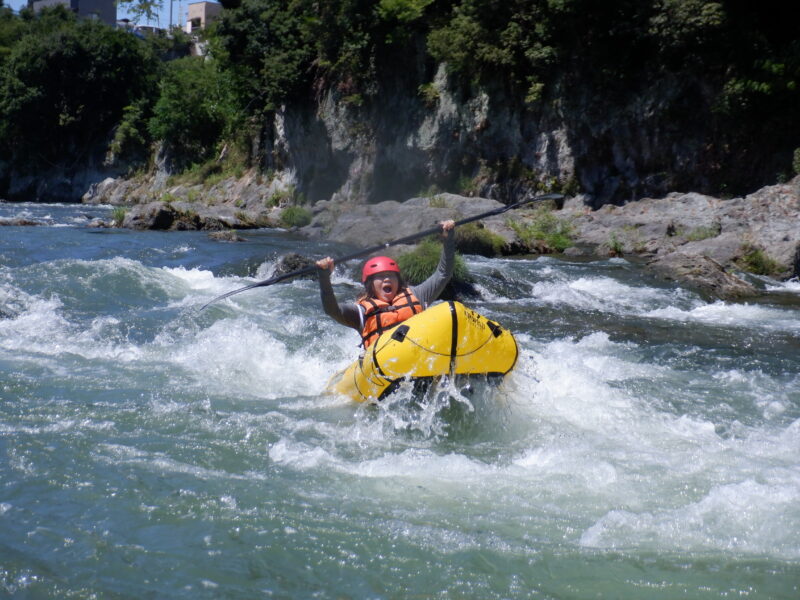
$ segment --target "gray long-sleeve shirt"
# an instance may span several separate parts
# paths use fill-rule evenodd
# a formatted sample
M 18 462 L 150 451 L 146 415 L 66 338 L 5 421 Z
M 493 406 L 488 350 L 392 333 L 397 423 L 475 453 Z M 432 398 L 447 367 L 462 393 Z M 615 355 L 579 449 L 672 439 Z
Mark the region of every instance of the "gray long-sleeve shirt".
M 441 256 L 436 271 L 425 281 L 415 286 L 409 286 L 412 292 L 426 309 L 440 295 L 452 276 L 455 260 L 455 242 L 454 229 L 446 232 Z M 361 331 L 363 324 L 363 313 L 361 307 L 354 302 L 340 305 L 334 294 L 330 279 L 330 272 L 326 269 L 318 269 L 319 283 L 322 303 L 325 313 L 339 323 Z

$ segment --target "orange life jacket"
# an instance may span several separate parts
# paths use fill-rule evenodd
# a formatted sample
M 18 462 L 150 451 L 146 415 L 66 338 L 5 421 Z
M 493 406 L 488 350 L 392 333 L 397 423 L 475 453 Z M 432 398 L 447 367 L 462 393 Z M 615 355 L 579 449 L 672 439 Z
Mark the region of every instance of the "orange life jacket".
M 390 303 L 374 298 L 366 298 L 357 302 L 364 310 L 364 323 L 361 333 L 363 348 L 369 347 L 382 332 L 424 310 L 422 304 L 408 288 L 402 288 Z

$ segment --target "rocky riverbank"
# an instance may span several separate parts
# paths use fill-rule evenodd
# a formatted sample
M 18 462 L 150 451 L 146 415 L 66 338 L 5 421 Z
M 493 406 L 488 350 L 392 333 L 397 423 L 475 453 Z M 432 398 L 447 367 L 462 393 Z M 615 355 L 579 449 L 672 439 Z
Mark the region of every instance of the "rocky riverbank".
M 547 214 L 571 239 L 572 245 L 563 252 L 569 256 L 621 256 L 644 262 L 657 276 L 675 280 L 722 299 L 739 299 L 758 295 L 760 291 L 741 274 L 754 271 L 780 280 L 800 276 L 800 177 L 788 183 L 766 187 L 744 198 L 720 199 L 693 193 L 672 193 L 663 198 L 643 199 L 620 206 L 607 205 L 593 211 L 581 196 L 570 198 Z M 354 205 L 330 200 L 320 201 L 310 207 L 312 223 L 297 230 L 306 236 L 363 246 L 375 245 L 430 228 L 438 221 L 446 218 L 461 219 L 503 206 L 494 200 L 439 193 L 425 198 Z M 280 226 L 283 204 L 267 201 L 277 193 L 253 180 L 221 182 L 216 189 L 199 200 L 191 201 L 192 188 L 172 188 L 162 193 L 168 200 L 155 200 L 128 207 L 122 226 L 139 229 L 196 230 L 221 230 Z M 534 254 L 554 251 L 547 242 L 533 235 L 545 213 L 531 205 L 484 220 L 482 226 L 501 241 L 494 248 L 502 254 Z M 84 200 L 92 202 L 121 202 L 126 182 L 107 181 Z
M 726 299 L 741 299 L 758 295 L 760 291 L 742 275 L 749 271 L 779 279 L 786 279 L 800 275 L 800 178 L 790 183 L 767 187 L 747 197 L 723 200 L 697 194 L 671 194 L 665 198 L 645 199 L 619 207 L 610 205 L 594 211 L 585 206 L 580 197 L 570 198 L 558 209 L 547 214 L 531 206 L 485 219 L 484 228 L 504 239 L 502 250 L 506 255 L 549 252 L 548 242 L 527 234 L 544 229 L 539 222 L 546 216 L 572 238 L 573 245 L 564 251 L 568 256 L 621 256 L 644 262 L 657 276 L 678 281 L 715 297 Z M 371 245 L 419 231 L 444 218 L 460 219 L 502 206 L 494 201 L 443 194 L 432 198 L 416 198 L 403 203 L 390 202 L 355 207 L 346 212 L 332 203 L 317 203 L 314 221 L 302 231 L 308 235 L 363 245 Z

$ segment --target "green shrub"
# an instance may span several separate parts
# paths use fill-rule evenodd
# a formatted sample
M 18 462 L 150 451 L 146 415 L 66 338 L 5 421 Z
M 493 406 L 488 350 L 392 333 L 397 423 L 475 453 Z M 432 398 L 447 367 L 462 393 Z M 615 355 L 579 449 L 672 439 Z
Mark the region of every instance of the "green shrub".
M 266 206 L 277 207 L 287 203 L 296 197 L 296 189 L 294 185 L 290 185 L 285 188 L 279 188 L 273 191 L 265 201 Z
M 153 116 L 149 123 L 150 134 L 156 139 L 166 141 L 169 146 L 178 153 L 177 159 L 184 164 L 204 161 L 212 157 L 226 134 L 233 134 L 239 124 L 239 115 L 234 106 L 229 74 L 219 71 L 216 61 L 207 61 L 199 57 L 186 57 L 168 63 L 166 71 L 160 85 L 160 95 L 153 109 Z
M 421 84 L 418 88 L 418 92 L 424 103 L 428 108 L 433 108 L 438 103 L 440 96 L 440 92 L 434 83 L 427 83 L 425 84 Z
M 116 130 L 108 149 L 108 157 L 110 163 L 120 157 L 137 154 L 142 155 L 147 151 L 147 125 L 144 115 L 146 108 L 146 100 L 139 100 L 134 103 L 123 108 L 122 118 Z
M 456 185 L 459 194 L 468 197 L 474 197 L 478 195 L 479 191 L 479 185 L 475 178 L 471 177 L 468 175 L 463 175 L 458 178 Z
M 624 254 L 624 247 L 623 243 L 619 240 L 615 232 L 612 231 L 609 236 L 608 246 L 610 255 L 619 257 Z
M 779 275 L 783 270 L 780 264 L 763 250 L 754 246 L 746 245 L 743 249 L 743 255 L 737 262 L 738 266 L 744 270 L 758 275 L 775 276 Z
M 429 238 L 424 240 L 414 250 L 401 254 L 398 258 L 398 264 L 407 283 L 414 285 L 421 283 L 435 272 L 442 250 L 442 243 Z M 463 258 L 456 253 L 453 277 L 454 282 L 469 282 L 471 278 Z
M 500 255 L 505 244 L 505 240 L 500 236 L 490 231 L 477 223 L 471 223 L 457 228 L 455 233 L 457 249 L 466 254 L 476 254 L 489 257 Z
M 127 208 L 120 206 L 116 206 L 112 212 L 112 221 L 114 226 L 118 227 L 122 225 L 125 216 L 127 212 Z
M 287 227 L 302 227 L 308 225 L 312 219 L 312 213 L 304 207 L 294 205 L 296 206 L 289 206 L 282 211 L 280 217 L 282 223 Z
M 537 241 L 542 242 L 553 251 L 560 252 L 573 245 L 572 240 L 572 226 L 568 220 L 558 218 L 548 208 L 540 207 L 535 212 L 532 220 L 525 224 L 509 219 L 506 222 L 524 244 L 532 247 Z
M 721 224 L 717 223 L 710 226 L 703 226 L 692 229 L 686 236 L 686 241 L 700 241 L 706 239 L 717 237 L 721 232 Z

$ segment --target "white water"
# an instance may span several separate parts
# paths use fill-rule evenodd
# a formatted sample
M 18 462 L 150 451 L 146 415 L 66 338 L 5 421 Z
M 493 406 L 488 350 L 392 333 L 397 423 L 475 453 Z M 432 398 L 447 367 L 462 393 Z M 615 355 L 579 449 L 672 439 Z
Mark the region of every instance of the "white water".
M 394 597 L 403 590 L 433 597 L 448 589 L 462 597 L 595 597 L 640 597 L 644 588 L 674 598 L 682 588 L 688 597 L 796 597 L 800 559 L 800 318 L 791 305 L 707 302 L 688 291 L 662 286 L 622 260 L 585 264 L 556 261 L 467 260 L 485 299 L 469 304 L 516 331 L 522 358 L 499 391 L 446 389 L 413 406 L 404 392 L 375 408 L 324 395 L 326 379 L 353 359 L 359 337 L 322 316 L 315 281 L 303 281 L 246 292 L 196 313 L 212 297 L 268 275 L 275 260 L 266 236 L 249 276 L 218 274 L 198 263 L 219 248 L 199 235 L 157 240 L 161 247 L 127 251 L 127 239 L 102 238 L 119 256 L 95 258 L 83 256 L 0 264 L 0 448 L 4 457 L 0 520 L 7 528 L 0 538 L 0 579 L 7 592 L 26 590 L 33 596 L 147 594 L 159 589 L 182 595 L 253 597 L 270 590 L 280 596 Z M 85 583 L 98 551 L 111 560 L 105 583 Z M 346 270 L 333 280 L 342 298 L 353 296 L 358 284 Z M 308 564 L 320 579 L 301 577 Z M 153 573 L 144 583 L 141 568 Z

